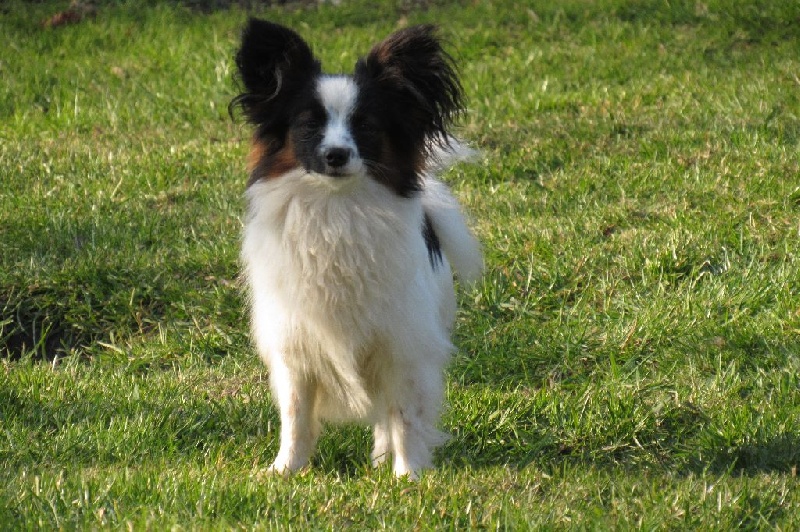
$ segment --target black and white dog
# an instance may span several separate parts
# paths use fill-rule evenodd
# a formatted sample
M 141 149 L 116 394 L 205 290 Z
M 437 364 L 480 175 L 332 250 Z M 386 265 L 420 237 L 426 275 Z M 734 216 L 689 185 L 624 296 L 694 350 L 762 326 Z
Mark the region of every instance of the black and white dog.
M 468 229 L 455 198 L 433 174 L 469 153 L 446 129 L 462 109 L 462 90 L 449 55 L 442 49 L 433 26 L 417 26 L 395 32 L 358 61 L 353 75 L 324 75 L 309 46 L 292 30 L 263 20 L 251 19 L 244 31 L 236 62 L 245 91 L 233 101 L 255 127 L 249 162 L 248 206 L 242 254 L 252 310 L 252 332 L 256 347 L 268 367 L 281 418 L 280 450 L 270 470 L 285 474 L 307 465 L 324 421 L 360 420 L 374 426 L 373 464 L 392 457 L 395 475 L 416 478 L 420 470 L 431 465 L 433 448 L 445 440 L 437 425 L 444 394 L 444 369 L 453 349 L 450 339 L 456 308 L 451 265 L 463 282 L 475 281 L 484 267 L 479 245 Z

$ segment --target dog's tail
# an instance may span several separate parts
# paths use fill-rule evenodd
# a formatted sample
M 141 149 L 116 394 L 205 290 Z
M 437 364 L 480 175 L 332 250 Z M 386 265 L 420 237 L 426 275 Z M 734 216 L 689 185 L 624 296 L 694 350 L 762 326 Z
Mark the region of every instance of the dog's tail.
M 478 280 L 484 268 L 483 258 L 480 244 L 470 230 L 458 203 L 446 185 L 433 176 L 437 173 L 444 171 L 457 162 L 474 157 L 475 152 L 452 137 L 446 144 L 433 150 L 428 165 L 428 174 L 425 179 L 422 197 L 423 210 L 429 218 L 434 231 L 447 258 L 461 283 L 471 284 Z

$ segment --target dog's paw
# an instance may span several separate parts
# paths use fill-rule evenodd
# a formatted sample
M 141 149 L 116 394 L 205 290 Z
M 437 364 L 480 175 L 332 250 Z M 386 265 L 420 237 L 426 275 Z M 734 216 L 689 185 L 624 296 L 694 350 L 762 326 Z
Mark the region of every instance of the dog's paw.
M 287 477 L 292 474 L 295 470 L 291 469 L 288 465 L 275 462 L 265 469 L 265 476 L 278 476 Z
M 287 477 L 303 469 L 306 464 L 291 464 L 284 461 L 279 461 L 277 460 L 269 466 L 258 471 L 256 476 L 259 478 L 264 478 Z
M 420 477 L 420 471 L 412 469 L 399 468 L 395 467 L 394 470 L 394 474 L 395 478 L 399 479 L 403 479 L 411 481 L 418 481 Z

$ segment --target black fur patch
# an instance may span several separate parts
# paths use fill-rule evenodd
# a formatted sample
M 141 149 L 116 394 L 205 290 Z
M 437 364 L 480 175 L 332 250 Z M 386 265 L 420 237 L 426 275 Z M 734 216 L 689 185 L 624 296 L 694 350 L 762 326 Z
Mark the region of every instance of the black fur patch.
M 429 215 L 425 212 L 423 223 L 422 233 L 426 246 L 428 252 L 429 260 L 434 271 L 443 264 L 443 260 L 441 246 L 439 239 L 435 232 Z

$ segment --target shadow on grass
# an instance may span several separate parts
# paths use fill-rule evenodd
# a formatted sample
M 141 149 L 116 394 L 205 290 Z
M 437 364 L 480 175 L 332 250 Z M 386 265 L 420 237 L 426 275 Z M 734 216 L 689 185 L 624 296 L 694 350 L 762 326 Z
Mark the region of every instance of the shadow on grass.
M 11 388 L 0 388 L 0 419 L 4 420 L 11 441 L 18 440 L 26 445 L 13 445 L 1 455 L 6 463 L 18 467 L 40 464 L 67 467 L 138 463 L 142 460 L 167 460 L 178 457 L 187 458 L 194 456 L 201 462 L 209 453 L 222 452 L 232 460 L 241 459 L 243 448 L 252 452 L 253 446 L 264 447 L 264 462 L 271 457 L 271 448 L 277 445 L 277 434 L 269 431 L 270 419 L 277 417 L 270 405 L 255 401 L 245 404 L 229 400 L 212 400 L 198 393 L 187 400 L 186 392 L 178 390 L 162 392 L 171 396 L 163 399 L 145 400 L 136 397 L 139 386 L 127 390 L 126 397 L 103 401 L 101 397 L 88 397 L 85 389 L 78 397 L 68 392 L 62 398 L 49 394 L 47 398 L 36 397 L 35 393 L 22 394 Z M 63 387 L 65 383 L 49 383 L 48 387 Z
M 765 473 L 785 473 L 796 474 L 796 469 L 800 462 L 800 435 L 787 432 L 773 438 L 743 444 L 720 450 L 710 456 L 708 462 L 698 461 L 690 466 L 690 471 L 699 472 L 707 470 L 717 473 L 726 473 L 750 475 Z
M 785 433 L 779 436 L 704 453 L 703 458 L 693 457 L 686 459 L 678 449 L 662 449 L 660 455 L 656 457 L 634 449 L 629 449 L 623 452 L 605 452 L 600 449 L 577 449 L 560 443 L 556 437 L 544 435 L 538 445 L 528 449 L 515 448 L 511 449 L 503 445 L 486 445 L 481 453 L 472 452 L 461 454 L 452 445 L 439 452 L 439 464 L 455 469 L 467 468 L 476 469 L 506 467 L 515 470 L 522 470 L 531 467 L 539 468 L 547 471 L 558 470 L 565 464 L 590 466 L 596 468 L 630 471 L 641 470 L 667 470 L 680 476 L 711 473 L 717 475 L 752 476 L 775 473 L 795 476 L 800 461 L 800 435 Z
M 446 424 L 455 437 L 438 453 L 441 463 L 453 468 L 485 468 L 504 467 L 519 470 L 531 467 L 557 471 L 565 464 L 624 470 L 667 470 L 678 475 L 710 473 L 740 475 L 756 475 L 764 473 L 794 474 L 800 461 L 800 434 L 782 429 L 793 420 L 786 400 L 776 407 L 782 413 L 765 422 L 745 403 L 729 410 L 712 407 L 712 412 L 687 401 L 677 402 L 669 390 L 657 385 L 634 390 L 625 386 L 559 388 L 565 394 L 563 406 L 555 405 L 553 395 L 540 385 L 522 383 L 509 389 L 507 378 L 478 385 L 466 385 L 470 392 L 457 387 L 452 395 L 453 405 Z M 763 360 L 757 368 L 740 367 L 740 374 L 761 372 L 777 361 Z M 731 388 L 731 393 L 739 400 L 751 391 L 745 386 Z M 795 380 L 787 376 L 780 386 L 791 389 Z M 797 352 L 786 348 L 785 353 Z
M 101 267 L 89 267 L 73 278 L 64 278 L 59 273 L 30 286 L 0 286 L 0 307 L 3 311 L 3 325 L 0 329 L 0 356 L 16 360 L 29 355 L 36 360 L 50 360 L 85 348 L 99 341 L 110 341 L 116 332 L 118 337 L 131 330 L 143 334 L 167 314 L 168 287 L 158 281 L 163 272 L 132 269 L 126 271 L 114 270 Z
M 226 460 L 251 462 L 254 468 L 267 467 L 277 451 L 278 441 L 277 413 L 265 393 L 264 400 L 245 402 L 227 398 L 211 398 L 202 392 L 181 390 L 164 391 L 165 398 L 142 400 L 132 396 L 114 399 L 57 397 L 51 394 L 47 398 L 0 387 L 0 415 L 7 427 L 12 445 L 2 458 L 9 465 L 22 468 L 37 464 L 48 464 L 54 467 L 73 467 L 137 463 L 143 460 L 169 461 L 176 458 L 203 461 L 209 456 L 226 456 Z M 451 427 L 455 434 L 452 440 L 437 452 L 437 466 L 453 470 L 507 467 L 516 471 L 531 467 L 554 472 L 567 465 L 626 471 L 647 470 L 668 470 L 678 475 L 725 474 L 731 475 L 792 474 L 800 460 L 800 434 L 785 432 L 775 437 L 751 438 L 744 444 L 699 445 L 700 434 L 671 442 L 649 441 L 643 437 L 636 443 L 616 449 L 604 449 L 600 442 L 570 443 L 545 428 L 524 434 L 466 435 Z M 369 430 L 365 426 L 327 426 L 312 462 L 312 470 L 345 479 L 362 476 L 370 469 L 369 454 L 372 442 Z M 13 445 L 14 440 L 25 441 L 25 445 Z
M 131 398 L 111 399 L 106 403 L 88 398 L 38 398 L 33 394 L 20 394 L 13 389 L 0 387 L 0 417 L 6 425 L 12 446 L 5 452 L 0 448 L 0 457 L 9 467 L 22 469 L 43 464 L 54 469 L 124 465 L 135 466 L 146 461 L 159 463 L 175 460 L 205 462 L 210 455 L 229 462 L 242 462 L 256 473 L 270 464 L 277 453 L 279 441 L 277 413 L 270 400 L 245 402 L 225 399 L 211 399 L 198 392 L 177 391 L 166 399 L 146 400 Z M 371 435 L 368 428 L 356 425 L 326 426 L 311 462 L 312 471 L 345 479 L 362 477 L 370 468 Z
M 230 246 L 231 256 L 209 251 L 202 238 L 188 239 L 180 231 L 190 223 L 179 217 L 172 218 L 151 216 L 146 212 L 129 212 L 122 220 L 113 218 L 101 223 L 70 213 L 68 220 L 22 218 L 16 227 L 5 227 L 2 235 L 8 239 L 7 260 L 0 263 L 8 271 L 0 276 L 0 358 L 46 360 L 81 352 L 97 343 L 146 335 L 163 323 L 190 321 L 215 309 L 214 318 L 217 324 L 240 328 L 241 306 L 238 285 L 228 279 L 235 278 L 234 245 Z

